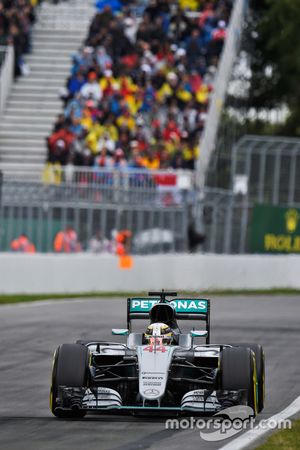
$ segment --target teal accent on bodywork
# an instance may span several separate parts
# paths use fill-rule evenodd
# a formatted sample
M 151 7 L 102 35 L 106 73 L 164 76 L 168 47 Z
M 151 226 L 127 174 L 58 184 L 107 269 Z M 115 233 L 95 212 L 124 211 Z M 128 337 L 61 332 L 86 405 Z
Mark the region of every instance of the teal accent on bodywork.
M 208 331 L 204 330 L 205 331 L 195 330 L 191 330 L 190 335 L 193 337 L 206 337 L 208 335 Z
M 129 332 L 129 330 L 127 329 L 112 329 L 112 335 L 115 335 L 128 336 Z

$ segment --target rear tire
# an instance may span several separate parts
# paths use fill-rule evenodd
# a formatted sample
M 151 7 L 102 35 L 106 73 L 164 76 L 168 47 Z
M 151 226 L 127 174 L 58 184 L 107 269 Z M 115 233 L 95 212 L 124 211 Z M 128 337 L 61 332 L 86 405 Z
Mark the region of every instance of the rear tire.
M 256 382 L 257 378 L 256 369 L 255 358 L 250 348 L 234 347 L 230 348 L 224 348 L 221 354 L 220 368 L 221 374 L 221 389 L 226 390 L 247 390 L 247 405 L 253 409 L 255 416 L 257 413 L 256 388 Z
M 89 356 L 88 348 L 79 344 L 62 344 L 55 352 L 54 357 L 52 375 L 52 383 L 50 391 L 50 407 L 52 412 L 56 417 L 63 418 L 81 418 L 86 415 L 86 411 L 65 411 L 57 409 L 57 404 L 58 386 L 83 387 L 87 386 L 88 378 L 88 354 Z
M 257 389 L 258 393 L 257 404 L 257 410 L 259 414 L 264 408 L 265 394 L 265 362 L 264 351 L 261 345 L 253 343 L 240 343 L 238 344 L 230 344 L 245 348 L 246 347 L 250 348 L 255 354 L 256 367 L 257 375 Z

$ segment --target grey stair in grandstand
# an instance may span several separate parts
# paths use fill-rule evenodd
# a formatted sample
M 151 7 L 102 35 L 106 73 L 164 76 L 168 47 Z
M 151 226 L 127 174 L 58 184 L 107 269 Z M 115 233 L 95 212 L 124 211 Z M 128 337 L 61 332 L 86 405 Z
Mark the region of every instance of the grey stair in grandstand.
M 19 154 L 12 153 L 6 154 L 1 152 L 0 160 L 0 164 L 2 164 L 3 160 L 4 157 L 5 159 L 5 164 L 13 164 L 11 165 L 18 163 Z M 26 163 L 35 164 L 39 164 L 44 163 L 44 159 L 37 153 L 31 152 L 27 152 L 26 155 Z M 19 170 L 23 166 L 19 164 Z M 24 151 L 23 156 L 24 158 L 25 153 Z
M 72 62 L 71 57 L 83 44 L 87 33 L 90 21 L 95 12 L 93 5 L 94 0 L 69 0 L 58 5 L 54 5 L 43 2 L 38 13 L 38 19 L 32 33 L 32 53 L 26 56 L 26 62 L 29 67 L 30 71 L 28 76 L 21 77 L 14 83 L 3 115 L 0 122 L 0 169 L 7 175 L 15 179 L 40 179 L 46 155 L 46 138 L 50 133 L 57 115 L 62 113 L 62 102 L 59 97 L 59 90 L 64 87 L 69 74 Z
M 17 82 L 14 87 L 15 90 L 18 91 L 22 89 L 28 89 L 32 86 L 32 89 L 39 89 L 47 87 L 54 88 L 58 90 L 64 85 L 65 81 L 65 79 L 59 78 L 49 78 L 47 81 L 45 78 L 37 77 L 33 77 L 23 81 L 22 79 L 22 83 Z
M 0 159 L 2 160 L 5 157 L 7 157 L 7 163 L 9 159 L 11 157 L 15 158 L 20 156 L 20 150 L 19 148 L 15 149 L 15 147 L 4 147 L 1 151 Z M 35 149 L 30 147 L 23 147 L 22 150 L 22 155 L 29 155 L 34 156 L 39 159 L 39 162 L 41 160 L 41 156 L 38 148 Z
M 1 140 L 1 144 L 13 144 L 20 145 L 20 143 L 24 146 L 31 146 L 36 144 L 38 145 L 42 142 L 43 138 L 42 136 L 42 138 L 38 136 L 32 136 L 29 138 L 24 140 L 21 133 L 20 135 L 9 133 L 8 136 L 2 136 Z
M 35 54 L 42 52 L 50 52 L 50 53 L 59 51 L 60 52 L 70 52 L 67 54 L 71 54 L 74 50 L 74 39 L 70 40 L 70 42 L 66 42 L 65 40 L 61 40 L 61 39 L 56 42 L 51 41 L 53 42 L 49 43 L 48 41 L 48 37 L 45 41 L 42 40 L 36 43 L 33 48 Z M 78 46 L 81 46 L 83 39 L 84 41 L 84 36 L 76 40 Z M 37 37 L 37 41 L 39 39 L 38 35 Z
M 47 124 L 33 123 L 30 124 L 26 123 L 18 123 L 16 126 L 16 123 L 12 123 L 4 120 L 2 123 L 2 127 L 6 129 L 4 131 L 1 127 L 0 131 L 0 135 L 2 135 L 2 133 L 9 132 L 12 130 L 16 135 L 19 134 L 23 134 L 24 136 L 27 134 L 34 133 L 34 134 L 38 133 L 43 136 L 43 133 L 47 133 L 50 132 L 52 127 L 51 124 Z
M 44 143 L 44 139 L 38 138 L 33 140 L 33 139 L 28 140 L 26 139 L 20 139 L 14 138 L 16 139 L 10 138 L 11 139 L 4 138 L 2 139 L 1 140 L 1 148 L 6 149 L 13 148 L 15 153 L 18 148 L 20 152 L 24 151 L 24 149 L 30 149 L 34 148 L 36 149 L 41 148 L 41 147 Z M 1 149 L 1 154 L 2 154 L 2 150 Z
M 56 32 L 54 33 L 46 29 L 42 29 L 37 32 L 33 33 L 33 37 L 37 42 L 33 47 L 34 51 L 40 47 L 43 48 L 47 45 L 47 49 L 52 48 L 57 48 L 61 46 L 63 47 L 67 45 L 72 53 L 74 45 L 81 46 L 84 40 L 85 34 L 79 33 L 63 32 L 60 33 Z M 51 40 L 51 47 L 50 46 L 49 40 Z
M 45 80 L 45 75 L 47 75 L 47 78 L 50 80 L 54 78 L 56 79 L 58 78 L 64 80 L 65 80 L 66 74 L 64 70 L 62 71 L 57 69 L 54 73 L 50 72 L 43 67 L 45 66 L 43 66 L 32 71 L 32 67 L 30 67 L 30 77 L 24 77 L 22 78 L 22 82 L 27 82 L 32 79 L 38 78 L 44 80 Z
M 8 112 L 10 107 L 17 108 L 21 110 L 27 109 L 26 110 L 30 109 L 34 112 L 38 109 L 42 109 L 48 111 L 53 111 L 57 112 L 61 110 L 61 105 L 62 103 L 58 99 L 54 101 L 52 99 L 51 101 L 46 99 L 41 99 L 37 101 L 29 100 L 25 101 L 17 100 L 10 100 L 8 104 L 7 110 Z
M 10 99 L 14 100 L 18 99 L 19 100 L 34 100 L 38 101 L 41 99 L 51 100 L 54 96 L 57 97 L 57 92 L 56 90 L 56 95 L 54 94 L 53 96 L 53 92 L 48 90 L 42 95 L 33 91 L 21 91 L 17 92 L 15 91 L 17 90 L 13 89 L 10 95 Z
M 45 92 L 45 88 L 47 88 L 47 95 L 52 97 L 53 92 L 54 93 L 58 94 L 59 87 L 55 86 L 46 86 L 46 84 L 44 84 L 40 86 L 38 85 L 32 86 L 24 85 L 20 85 L 14 86 L 13 90 L 12 91 L 12 95 L 18 95 L 22 94 L 34 96 L 40 95 L 44 93 Z
M 46 136 L 47 135 L 47 131 L 42 131 L 33 129 L 21 130 L 13 128 L 12 131 L 8 130 L 3 130 L 1 127 L 0 132 L 0 143 L 2 140 L 2 138 L 6 139 L 13 134 L 15 138 L 19 137 L 21 141 L 21 145 L 23 145 L 23 143 L 27 138 L 31 138 L 32 136 L 42 138 Z
M 34 54 L 27 56 L 26 60 L 29 65 L 36 62 L 39 64 L 43 64 L 44 62 L 47 64 L 57 64 L 55 63 L 62 64 L 60 63 L 65 64 L 65 63 L 67 59 L 67 64 L 69 64 L 70 56 L 69 52 L 66 56 L 61 54 L 55 55 L 55 53 L 53 53 L 49 56 L 50 55 L 42 55 L 38 54 L 38 55 Z
M 35 163 L 39 164 L 44 162 L 44 158 L 41 155 L 26 153 L 23 152 L 23 158 L 26 157 L 26 162 L 29 163 Z M 19 164 L 20 162 L 20 155 L 18 154 L 2 154 L 2 151 L 1 153 L 0 160 L 0 164 L 3 159 L 4 156 L 5 158 L 5 162 L 14 164 L 15 163 Z
M 24 121 L 25 119 L 30 118 L 36 119 L 39 120 L 43 120 L 44 118 L 48 120 L 52 120 L 56 117 L 56 113 L 48 110 L 48 111 L 41 110 L 37 108 L 33 111 L 29 108 L 25 108 L 21 109 L 19 108 L 15 108 L 11 106 L 6 110 L 6 114 L 5 118 L 9 118 L 11 120 L 19 121 L 20 119 Z
M 38 111 L 37 112 L 35 116 L 29 115 L 29 116 L 25 113 L 23 113 L 23 115 L 18 112 L 17 113 L 12 115 L 11 116 L 9 112 L 7 112 L 4 119 L 6 123 L 8 122 L 14 124 L 18 124 L 21 120 L 23 124 L 41 124 L 48 125 L 50 120 L 48 119 L 53 120 L 55 116 L 53 115 L 49 115 L 49 112 L 46 116 L 40 115 Z
M 34 96 L 40 95 L 45 93 L 45 88 L 47 88 L 47 95 L 52 97 L 53 92 L 54 94 L 58 94 L 59 88 L 56 86 L 50 86 L 52 85 L 46 86 L 45 82 L 41 85 L 37 85 L 33 86 L 29 85 L 18 85 L 14 86 L 13 90 L 11 95 L 18 95 L 22 94 Z
M 69 57 L 71 52 L 70 48 L 62 48 L 59 46 L 50 49 L 35 47 L 34 52 L 34 56 L 31 57 L 31 59 L 27 58 L 28 63 L 29 62 L 36 59 L 41 58 L 51 58 L 56 57 L 57 53 L 59 53 L 60 57 L 65 58 L 66 56 Z
M 32 78 L 41 78 L 45 79 L 45 77 L 50 78 L 48 79 L 60 77 L 61 78 L 65 81 L 66 77 L 66 73 L 69 74 L 69 70 L 66 72 L 65 69 L 60 69 L 56 67 L 55 70 L 56 71 L 50 70 L 49 71 L 49 67 L 44 65 L 42 66 L 36 66 L 32 67 L 32 64 L 30 67 L 31 75 L 30 73 L 30 78 L 28 77 L 27 76 L 26 81 L 30 80 L 32 76 Z M 71 63 L 70 66 L 71 68 Z
M 66 74 L 67 74 L 71 66 L 71 61 L 67 60 L 67 57 L 65 62 L 47 62 L 45 61 L 41 64 L 38 60 L 34 62 L 31 62 L 30 67 L 31 72 L 33 72 L 42 68 L 48 73 L 52 73 L 53 75 L 57 69 L 60 71 L 64 70 Z
M 61 87 L 65 82 L 65 75 L 64 73 L 60 74 L 55 73 L 53 74 L 48 74 L 48 78 L 46 80 L 45 75 L 45 73 L 36 73 L 36 72 L 29 78 L 22 78 L 21 81 L 16 81 L 15 86 L 19 85 L 26 86 L 46 85 L 55 86 Z
M 17 163 L 12 163 L 8 162 L 0 161 L 0 168 L 4 173 L 8 172 L 13 173 L 22 173 L 26 171 L 27 170 L 31 172 L 32 173 L 36 171 L 37 170 L 39 171 L 38 175 L 40 175 L 43 168 L 43 162 L 37 163 L 30 163 L 24 162 L 23 164 Z

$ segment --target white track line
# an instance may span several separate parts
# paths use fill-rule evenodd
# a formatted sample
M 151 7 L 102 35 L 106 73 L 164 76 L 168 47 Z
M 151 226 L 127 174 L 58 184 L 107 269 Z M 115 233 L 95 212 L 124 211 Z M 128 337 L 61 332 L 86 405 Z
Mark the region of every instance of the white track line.
M 218 450 L 240 450 L 244 449 L 262 437 L 263 435 L 272 431 L 277 431 L 277 429 L 269 428 L 260 428 L 259 427 L 248 431 L 239 437 L 231 441 L 227 444 Z M 300 411 L 300 395 L 286 408 L 284 410 L 264 421 L 266 424 L 269 420 L 270 423 L 274 424 L 275 420 L 277 422 L 290 418 L 296 414 Z

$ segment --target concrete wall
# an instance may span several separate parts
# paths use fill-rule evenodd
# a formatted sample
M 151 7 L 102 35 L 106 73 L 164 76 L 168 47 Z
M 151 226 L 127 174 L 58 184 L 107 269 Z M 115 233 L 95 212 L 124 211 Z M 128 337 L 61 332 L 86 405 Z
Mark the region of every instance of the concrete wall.
M 234 256 L 206 254 L 194 255 L 170 255 L 138 256 L 134 258 L 134 266 L 132 270 L 119 270 L 117 257 L 109 255 L 90 255 L 86 254 L 66 255 L 37 254 L 33 255 L 11 254 L 0 253 L 0 293 L 5 294 L 28 293 L 68 293 L 98 291 L 136 291 L 166 288 L 179 290 L 236 289 L 300 288 L 300 256 L 238 255 Z

